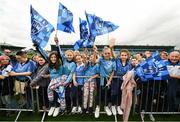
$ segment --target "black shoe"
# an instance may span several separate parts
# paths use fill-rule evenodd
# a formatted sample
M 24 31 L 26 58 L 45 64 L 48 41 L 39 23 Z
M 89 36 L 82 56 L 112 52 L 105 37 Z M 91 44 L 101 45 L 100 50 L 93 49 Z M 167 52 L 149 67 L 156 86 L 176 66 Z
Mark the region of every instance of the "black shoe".
M 70 115 L 71 114 L 71 110 L 69 109 L 67 109 L 66 112 L 67 115 Z
M 86 114 L 87 109 L 83 109 L 82 112 L 84 114 Z
M 93 108 L 91 106 L 89 109 L 89 115 L 93 115 Z

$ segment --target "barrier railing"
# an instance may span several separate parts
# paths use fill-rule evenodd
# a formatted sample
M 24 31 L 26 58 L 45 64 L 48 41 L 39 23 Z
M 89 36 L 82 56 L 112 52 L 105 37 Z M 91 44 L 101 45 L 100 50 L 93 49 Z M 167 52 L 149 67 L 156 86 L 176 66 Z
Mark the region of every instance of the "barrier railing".
M 29 83 L 31 79 L 29 78 L 31 77 L 27 77 L 26 81 L 21 82 L 16 80 L 17 79 L 10 77 L 8 77 L 3 80 L 1 80 L 1 94 L 0 96 L 1 100 L 0 111 L 6 111 L 7 116 L 9 116 L 14 110 L 14 112 L 18 112 L 16 117 L 15 121 L 17 121 L 22 112 L 33 112 L 34 110 L 34 103 L 33 90 L 30 88 Z
M 38 112 L 43 112 L 43 114 L 41 120 L 42 121 L 44 121 L 46 114 L 49 110 L 48 109 L 48 104 L 46 100 L 48 99 L 47 96 L 47 90 L 44 90 L 48 88 L 46 87 L 38 87 L 40 86 L 36 87 L 36 92 L 37 108 Z M 104 88 L 100 89 L 100 84 L 97 84 L 98 83 L 100 83 L 100 78 L 96 78 L 96 82 L 95 88 L 96 86 L 95 92 L 94 90 L 93 107 L 92 105 L 93 109 L 93 114 L 95 110 L 96 101 L 99 100 L 99 105 L 101 108 L 100 114 L 105 114 L 105 112 L 103 111 L 102 110 L 104 110 L 104 105 L 103 105 L 102 100 L 106 101 L 103 103 L 106 104 L 107 95 L 107 91 L 108 87 L 103 86 L 103 87 Z M 71 109 L 73 106 L 73 95 L 72 95 L 74 91 L 72 91 L 72 87 L 73 87 L 72 83 L 70 84 L 71 90 Z M 104 99 L 100 98 L 102 97 L 101 94 L 102 96 L 101 92 L 102 92 L 101 90 L 103 89 L 104 91 Z M 90 76 L 88 76 L 77 76 L 77 78 L 86 78 Z M 78 93 L 76 94 L 77 96 L 77 105 L 78 107 L 78 102 L 79 96 L 78 98 Z M 113 78 L 119 78 L 118 76 L 114 76 Z M 117 117 L 115 115 L 115 121 L 117 121 Z M 98 99 L 97 97 L 97 92 L 99 92 L 98 98 L 99 97 Z M 82 99 L 82 107 L 83 105 L 83 100 L 85 99 Z M 118 95 L 118 99 L 120 99 L 119 97 Z M 77 113 L 79 112 L 75 112 L 73 113 Z M 39 101 L 40 99 L 41 101 L 41 102 Z M 103 107 L 103 109 L 102 109 L 102 105 Z M 90 99 L 89 97 L 88 100 Z M 89 83 L 88 85 L 90 85 Z M 98 86 L 99 88 L 97 88 Z M 47 107 L 44 107 L 45 106 Z
M 151 121 L 155 121 L 154 114 L 180 114 L 180 93 L 177 89 L 173 89 L 169 87 L 170 83 L 172 83 L 166 80 L 162 81 L 152 81 L 142 82 L 138 79 L 135 81 L 137 82 L 137 86 L 134 90 L 132 109 L 132 114 L 139 113 L 140 113 L 142 121 L 144 121 L 144 116 L 149 113 Z M 10 100 L 8 100 L 8 96 L 6 96 L 6 101 L 4 102 L 5 96 L 2 90 L 1 94 L 1 98 L 4 103 L 2 103 L 7 106 L 0 105 L 0 111 L 17 111 L 18 113 L 16 117 L 15 121 L 17 121 L 21 113 L 21 112 L 30 111 L 34 111 L 34 103 L 35 103 L 33 95 L 33 89 L 29 87 L 29 85 L 26 86 L 25 94 L 21 94 L 21 93 L 17 94 L 13 93 L 14 94 L 6 94 L 10 96 Z M 47 111 L 48 113 L 49 104 L 47 96 L 47 88 L 48 86 L 44 87 L 36 87 L 36 101 L 37 111 L 39 112 L 43 112 L 43 115 L 41 121 L 44 121 L 46 114 Z M 94 92 L 93 106 L 93 110 L 94 112 L 98 101 L 100 103 L 98 103 L 101 108 L 100 114 L 104 114 L 102 107 L 103 106 L 107 104 L 107 87 L 103 86 L 104 87 L 100 88 L 100 82 L 98 77 L 96 80 L 96 88 Z M 171 97 L 170 95 L 172 91 L 173 90 L 177 90 L 175 94 L 175 98 Z M 20 99 L 22 95 L 25 97 L 24 102 Z M 14 88 L 14 86 L 12 87 L 11 85 L 7 85 L 10 89 Z M 81 78 L 85 78 L 87 76 L 77 76 Z M 115 82 L 115 78 L 120 78 L 118 77 L 114 77 L 112 82 Z M 102 96 L 101 92 L 104 92 L 104 96 Z M 71 102 L 72 100 L 72 91 L 71 93 Z M 7 101 L 11 101 L 11 103 L 6 103 Z M 171 108 L 173 104 L 176 107 Z M 116 115 L 115 117 L 115 121 L 117 121 Z M 31 81 L 30 80 L 29 78 L 27 82 Z M 3 86 L 5 84 L 2 84 L 2 88 Z M 72 83 L 71 85 L 70 83 L 71 87 L 72 89 Z M 82 104 L 83 102 L 84 98 L 83 100 L 82 98 Z M 118 99 L 120 99 L 119 96 Z M 8 81 L 11 82 L 13 81 Z M 119 88 L 120 90 L 120 85 Z M 99 98 L 96 97 L 98 96 Z M 171 102 L 173 101 L 174 103 Z
M 168 80 L 156 81 L 155 80 L 144 82 L 143 82 L 139 80 L 137 81 L 138 85 L 137 88 L 135 90 L 134 95 L 136 99 L 136 100 L 134 103 L 133 112 L 137 112 L 140 113 L 142 121 L 144 121 L 144 116 L 148 113 L 151 121 L 155 121 L 153 114 L 180 114 L 180 96 L 178 96 L 179 92 L 176 88 L 168 87 L 172 85 Z M 177 84 L 176 84 L 177 86 L 179 85 Z M 175 94 L 174 95 L 174 96 L 171 95 Z M 172 92 L 173 90 L 173 94 Z

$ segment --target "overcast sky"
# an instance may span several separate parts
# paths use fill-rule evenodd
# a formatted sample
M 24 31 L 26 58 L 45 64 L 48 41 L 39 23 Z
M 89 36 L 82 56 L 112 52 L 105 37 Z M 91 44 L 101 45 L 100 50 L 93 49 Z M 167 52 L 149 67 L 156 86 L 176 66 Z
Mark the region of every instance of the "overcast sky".
M 180 0 L 0 0 L 0 42 L 5 42 L 11 44 L 24 46 L 28 46 L 32 45 L 30 35 L 30 4 L 44 17 L 55 27 L 56 27 L 58 7 L 58 3 L 59 1 L 72 11 L 74 15 L 74 20 L 73 24 L 75 29 L 75 33 L 71 34 L 64 33 L 59 31 L 58 35 L 61 41 L 60 44 L 74 44 L 75 41 L 79 39 L 79 17 L 86 19 L 84 13 L 85 9 L 89 13 L 95 14 L 100 17 L 104 19 L 112 22 L 120 27 L 112 33 L 100 36 L 96 39 L 96 44 L 108 44 L 108 38 L 114 37 L 117 39 L 116 44 L 137 45 L 166 45 L 177 46 L 178 49 L 180 49 Z M 51 36 L 49 43 L 53 43 L 52 39 L 54 35 L 54 32 Z

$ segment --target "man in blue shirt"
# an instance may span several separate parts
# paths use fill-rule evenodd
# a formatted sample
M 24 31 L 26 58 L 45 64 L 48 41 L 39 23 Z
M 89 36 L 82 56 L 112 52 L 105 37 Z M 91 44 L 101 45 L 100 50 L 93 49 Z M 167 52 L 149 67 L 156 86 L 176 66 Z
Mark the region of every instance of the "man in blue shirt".
M 8 74 L 11 76 L 15 76 L 16 80 L 15 81 L 15 90 L 16 94 L 19 94 L 20 92 L 20 100 L 23 106 L 25 103 L 27 99 L 28 102 L 28 107 L 31 107 L 31 94 L 29 84 L 30 79 L 29 79 L 31 75 L 35 70 L 36 68 L 33 62 L 34 61 L 29 60 L 27 57 L 27 56 L 26 52 L 22 51 L 20 51 L 16 53 L 16 58 L 18 62 L 13 68 L 13 70 Z M 25 97 L 27 94 L 27 98 Z M 26 88 L 26 92 L 25 90 Z

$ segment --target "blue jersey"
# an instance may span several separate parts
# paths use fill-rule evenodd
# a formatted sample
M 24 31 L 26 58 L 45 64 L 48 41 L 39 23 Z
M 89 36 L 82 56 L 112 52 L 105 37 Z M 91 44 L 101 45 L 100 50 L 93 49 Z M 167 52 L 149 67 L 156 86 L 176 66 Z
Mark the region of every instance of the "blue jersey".
M 50 76 L 51 81 L 52 79 L 57 78 L 63 75 L 63 66 L 61 64 L 58 69 L 59 70 L 57 70 L 53 68 L 49 68 Z
M 82 77 L 78 77 L 79 76 L 84 76 L 84 70 L 85 66 L 83 62 L 80 66 L 76 66 L 76 68 L 75 72 L 77 77 L 76 77 L 76 82 L 77 80 L 78 85 L 83 85 L 84 83 L 84 82 Z
M 104 85 L 104 78 L 105 78 L 110 76 L 112 72 L 116 70 L 116 64 L 114 60 L 110 59 L 111 60 L 106 60 L 101 57 L 100 56 L 99 63 L 100 76 L 101 80 L 100 78 L 101 85 Z
M 68 77 L 66 81 L 66 83 L 68 83 L 72 81 L 72 78 L 74 71 L 75 73 L 76 65 L 73 61 L 69 62 L 67 60 L 64 54 L 61 50 L 59 46 L 59 52 L 62 58 L 63 62 L 63 67 L 64 71 L 63 71 L 65 75 L 69 76 Z
M 116 67 L 115 76 L 120 76 L 121 81 L 122 79 L 122 77 L 128 72 L 126 71 L 130 71 L 132 68 L 132 66 L 130 62 L 128 60 L 125 65 L 124 67 L 122 64 L 122 62 L 120 58 L 117 58 L 115 59 L 116 63 Z
M 29 60 L 28 60 L 24 63 L 23 64 L 18 62 L 13 68 L 13 71 L 18 73 L 29 72 L 33 73 L 34 72 L 36 68 L 33 61 Z M 27 79 L 26 76 L 16 76 L 16 78 L 20 79 L 18 80 L 23 80 Z
M 93 76 L 99 73 L 99 64 L 92 65 L 89 61 L 88 64 L 86 68 L 85 69 L 84 74 L 85 76 L 89 76 L 89 77 L 85 77 L 84 80 L 84 82 L 87 82 L 89 78 L 91 76 Z M 95 81 L 94 78 L 93 81 Z

